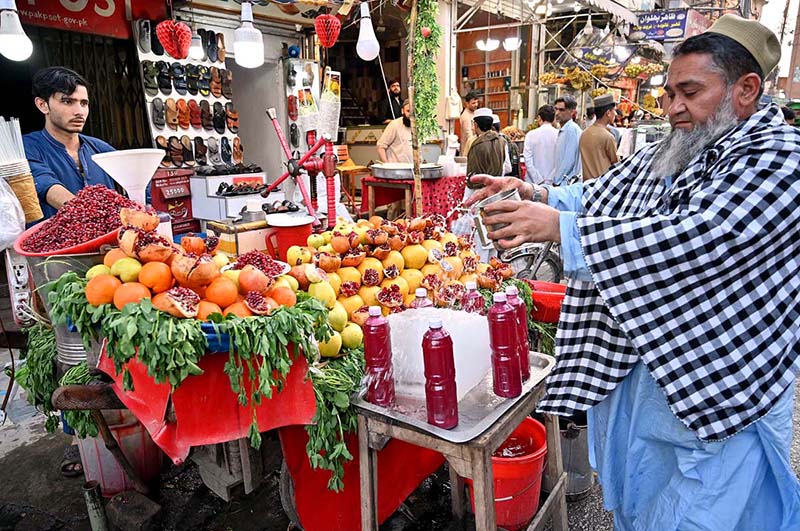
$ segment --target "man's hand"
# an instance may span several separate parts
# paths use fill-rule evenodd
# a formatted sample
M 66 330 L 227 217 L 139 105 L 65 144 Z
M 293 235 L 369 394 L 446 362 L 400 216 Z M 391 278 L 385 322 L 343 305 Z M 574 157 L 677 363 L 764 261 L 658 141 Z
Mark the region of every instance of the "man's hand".
M 494 177 L 484 174 L 478 174 L 470 177 L 470 182 L 484 187 L 476 191 L 469 199 L 464 202 L 464 207 L 468 208 L 478 202 L 490 196 L 503 191 L 517 189 L 522 200 L 530 200 L 533 193 L 533 185 L 514 177 Z
M 497 224 L 507 224 L 507 226 L 489 233 L 488 237 L 494 241 L 499 241 L 499 246 L 506 249 L 518 247 L 526 243 L 552 242 L 560 242 L 560 222 L 559 211 L 542 203 L 526 201 L 516 201 L 506 200 L 487 205 L 484 209 L 485 214 L 483 221 L 487 227 Z

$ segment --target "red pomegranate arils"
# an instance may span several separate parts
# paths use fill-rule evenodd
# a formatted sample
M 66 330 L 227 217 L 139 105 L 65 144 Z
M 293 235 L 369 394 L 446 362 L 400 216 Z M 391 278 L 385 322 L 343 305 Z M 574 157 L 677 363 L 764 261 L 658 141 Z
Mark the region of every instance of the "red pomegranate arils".
M 246 265 L 252 265 L 269 276 L 274 278 L 280 275 L 283 271 L 283 267 L 281 264 L 277 263 L 269 256 L 259 251 L 255 250 L 238 257 L 232 268 L 235 269 L 242 269 Z

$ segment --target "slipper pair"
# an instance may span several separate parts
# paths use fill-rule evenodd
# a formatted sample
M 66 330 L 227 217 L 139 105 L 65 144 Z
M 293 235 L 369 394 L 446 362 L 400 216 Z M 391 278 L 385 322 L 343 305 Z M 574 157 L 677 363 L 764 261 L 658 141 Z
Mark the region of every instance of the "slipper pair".
M 222 33 L 216 33 L 210 30 L 199 28 L 197 32 L 201 38 L 202 43 L 206 58 L 212 62 L 225 62 L 226 50 L 224 36 Z
M 156 139 L 157 147 L 165 151 L 161 164 L 164 167 L 170 167 L 179 168 L 184 166 L 193 167 L 196 165 L 195 154 L 195 147 L 198 142 L 202 145 L 202 140 L 197 136 L 193 142 L 188 135 L 183 135 L 180 139 L 176 136 L 172 136 L 167 139 L 163 136 L 159 135 Z M 205 159 L 205 151 L 203 150 L 202 155 Z
M 208 108 L 207 102 L 203 101 L 199 104 L 194 100 L 187 101 L 183 99 L 174 100 L 173 98 L 167 98 L 166 102 L 158 98 L 154 98 L 151 103 L 151 118 L 154 126 L 158 129 L 163 129 L 165 125 L 172 129 L 177 131 L 179 127 L 186 130 L 191 126 L 198 129 L 202 128 L 204 124 L 203 119 L 203 113 L 201 106 L 204 102 Z
M 270 214 L 292 212 L 298 212 L 300 207 L 291 201 L 287 200 L 282 201 L 276 201 L 271 204 L 263 204 L 262 209 L 266 214 Z

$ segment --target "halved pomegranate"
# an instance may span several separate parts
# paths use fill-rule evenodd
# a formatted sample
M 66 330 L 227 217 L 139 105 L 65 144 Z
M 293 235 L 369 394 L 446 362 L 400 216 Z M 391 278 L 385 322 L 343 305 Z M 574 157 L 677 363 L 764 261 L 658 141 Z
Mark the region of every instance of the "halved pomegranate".
M 174 287 L 153 297 L 152 302 L 153 306 L 176 317 L 187 318 L 193 318 L 197 316 L 200 298 L 195 292 L 190 289 L 182 287 Z
M 171 270 L 178 283 L 184 286 L 197 288 L 210 284 L 213 280 L 221 275 L 218 266 L 209 254 L 196 255 L 193 253 L 184 253 L 178 252 L 174 257 L 171 264 Z
M 392 285 L 381 288 L 376 295 L 378 302 L 384 306 L 391 308 L 398 307 L 403 304 L 403 295 L 398 284 L 392 284 Z
M 249 291 L 245 297 L 244 304 L 256 315 L 267 315 L 271 313 L 271 311 L 277 307 L 277 303 L 272 299 L 256 291 Z
M 154 231 L 160 222 L 160 220 L 154 209 L 150 208 L 147 212 L 143 209 L 122 207 L 120 211 L 120 218 L 123 226 L 133 226 L 148 231 Z

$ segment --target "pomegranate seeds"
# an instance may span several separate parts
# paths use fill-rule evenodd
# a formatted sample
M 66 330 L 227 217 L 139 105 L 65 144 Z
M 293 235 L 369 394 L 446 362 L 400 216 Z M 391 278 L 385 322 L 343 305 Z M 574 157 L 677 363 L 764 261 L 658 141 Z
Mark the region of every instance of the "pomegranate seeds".
M 44 253 L 56 251 L 81 244 L 121 228 L 120 210 L 125 207 L 141 210 L 141 206 L 110 189 L 102 185 L 91 185 L 80 190 L 76 196 L 65 204 L 53 217 L 43 222 L 41 228 L 21 243 L 22 249 L 28 252 Z
M 260 270 L 270 277 L 274 278 L 280 275 L 283 270 L 283 265 L 275 262 L 270 256 L 257 250 L 254 250 L 238 257 L 232 268 L 237 270 L 243 268 L 247 265 L 251 265 Z

